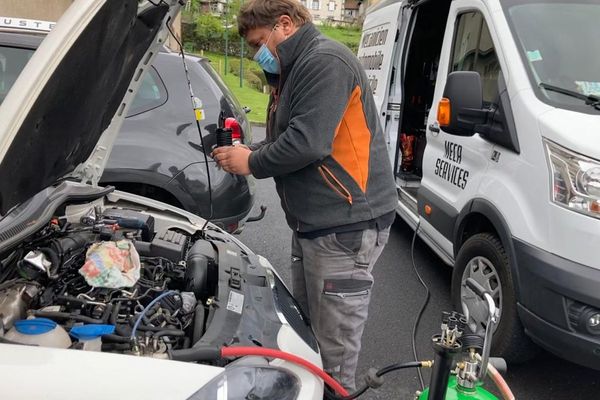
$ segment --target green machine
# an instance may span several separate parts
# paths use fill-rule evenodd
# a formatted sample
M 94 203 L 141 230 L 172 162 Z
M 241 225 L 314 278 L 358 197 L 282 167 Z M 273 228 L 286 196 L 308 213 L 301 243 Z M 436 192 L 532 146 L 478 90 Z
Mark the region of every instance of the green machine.
M 432 344 L 435 355 L 429 389 L 417 393 L 415 400 L 497 400 L 496 396 L 483 388 L 483 380 L 487 373 L 496 384 L 504 399 L 514 399 L 512 393 L 498 372 L 494 364 L 500 369 L 505 369 L 506 365 L 502 359 L 489 359 L 493 331 L 499 317 L 497 308 L 490 294 L 475 280 L 469 278 L 466 282 L 466 286 L 475 294 L 484 300 L 488 308 L 488 317 L 485 332 L 466 333 L 468 318 L 458 313 L 442 313 L 442 334 L 432 336 Z
M 497 400 L 497 397 L 492 394 L 478 385 L 475 388 L 471 389 L 460 387 L 455 377 L 450 377 L 445 395 L 445 400 Z M 424 400 L 429 398 L 429 389 L 427 389 L 418 396 L 418 400 Z
M 370 388 L 377 388 L 383 385 L 383 374 L 406 368 L 432 368 L 432 372 L 429 387 L 416 393 L 415 400 L 498 400 L 498 398 L 483 387 L 483 381 L 486 375 L 490 377 L 501 394 L 503 400 L 515 400 L 514 396 L 498 370 L 506 370 L 506 363 L 500 358 L 490 358 L 492 335 L 499 319 L 499 312 L 490 293 L 472 278 L 468 278 L 464 284 L 474 295 L 480 297 L 487 306 L 488 318 L 484 329 L 466 325 L 469 317 L 456 312 L 442 312 L 441 334 L 432 336 L 432 346 L 435 354 L 434 361 L 418 361 L 391 365 L 378 370 L 371 368 L 366 375 L 366 384 L 354 393 L 341 396 L 326 392 L 325 398 L 329 400 L 350 400 L 358 398 Z M 467 312 L 467 307 L 462 307 Z

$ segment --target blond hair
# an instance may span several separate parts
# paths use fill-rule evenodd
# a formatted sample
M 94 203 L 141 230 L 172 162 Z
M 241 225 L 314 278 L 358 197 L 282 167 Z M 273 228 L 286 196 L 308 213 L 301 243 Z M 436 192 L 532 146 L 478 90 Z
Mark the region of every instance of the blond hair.
M 311 16 L 308 10 L 301 4 L 299 0 L 250 0 L 241 7 L 238 17 L 238 31 L 241 36 L 245 37 L 249 30 L 264 27 L 273 27 L 282 15 L 287 15 L 297 26 L 301 26 L 311 21 Z

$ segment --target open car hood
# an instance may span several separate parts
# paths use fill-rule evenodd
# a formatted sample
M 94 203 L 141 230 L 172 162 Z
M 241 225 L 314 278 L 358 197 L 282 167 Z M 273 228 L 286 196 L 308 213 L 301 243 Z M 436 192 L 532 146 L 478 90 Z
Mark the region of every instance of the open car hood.
M 66 176 L 73 176 L 82 181 L 97 184 L 123 120 L 146 71 L 169 33 L 166 26 L 185 2 L 181 0 L 158 0 L 151 3 L 145 0 L 76 0 L 65 13 L 31 58 L 0 107 L 0 206 L 0 215 Z

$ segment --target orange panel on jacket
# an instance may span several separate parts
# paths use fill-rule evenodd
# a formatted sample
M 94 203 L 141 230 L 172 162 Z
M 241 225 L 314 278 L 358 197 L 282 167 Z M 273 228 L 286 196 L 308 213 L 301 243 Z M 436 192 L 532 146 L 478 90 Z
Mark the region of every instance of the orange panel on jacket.
M 358 85 L 353 91 L 344 114 L 335 134 L 334 138 L 332 156 L 356 182 L 363 192 L 366 192 L 369 169 L 369 160 L 371 136 L 366 120 L 361 97 L 362 93 Z

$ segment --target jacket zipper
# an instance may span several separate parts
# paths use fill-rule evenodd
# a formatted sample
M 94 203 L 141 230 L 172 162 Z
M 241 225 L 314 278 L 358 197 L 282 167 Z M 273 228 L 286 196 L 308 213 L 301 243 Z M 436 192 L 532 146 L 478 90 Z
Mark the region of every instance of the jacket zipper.
M 274 100 L 271 105 L 270 108 L 270 118 L 274 115 L 277 109 L 279 98 L 279 94 L 278 90 L 280 89 L 276 89 L 273 94 L 274 98 Z
M 280 78 L 278 81 L 277 89 L 273 89 L 271 93 L 274 99 L 269 108 L 268 120 L 267 127 L 267 137 L 270 138 L 271 124 L 274 123 L 273 118 L 278 106 L 279 98 L 281 91 L 281 70 L 280 73 Z M 275 56 L 281 68 L 281 62 L 276 51 Z
M 320 165 L 318 169 L 322 177 L 330 188 L 332 189 L 339 195 L 343 198 L 351 205 L 353 204 L 353 199 L 351 194 L 348 190 L 333 174 L 326 166 Z M 332 178 L 336 185 L 333 184 L 329 178 L 327 178 L 326 174 Z
M 280 75 L 280 79 L 278 80 L 278 84 L 276 89 L 275 89 L 273 94 L 274 100 L 271 104 L 269 111 L 269 122 L 267 125 L 268 128 L 270 128 L 272 120 L 275 113 L 277 111 L 279 99 L 281 94 L 281 79 L 282 75 Z M 283 191 L 283 201 L 287 212 L 290 213 L 290 208 L 287 202 L 286 192 L 285 185 L 282 181 Z M 296 225 L 297 223 L 296 230 L 299 231 L 300 229 L 300 223 L 298 219 L 294 217 L 296 220 Z M 281 61 L 276 51 L 275 56 L 277 59 L 281 69 Z
M 277 51 L 275 51 L 275 56 L 279 64 L 280 68 L 280 76 L 278 82 L 277 89 L 275 97 L 275 101 L 271 106 L 272 111 L 273 113 L 277 110 L 279 99 L 279 97 L 281 93 L 281 82 L 282 78 L 281 63 L 280 59 L 277 53 Z
M 272 130 L 272 126 L 274 123 L 274 116 L 276 108 L 277 108 L 276 105 L 278 101 L 278 94 L 275 89 L 270 93 L 273 97 L 273 101 L 270 106 L 268 112 L 269 110 L 268 117 L 266 127 L 266 139 L 269 141 L 273 141 Z

